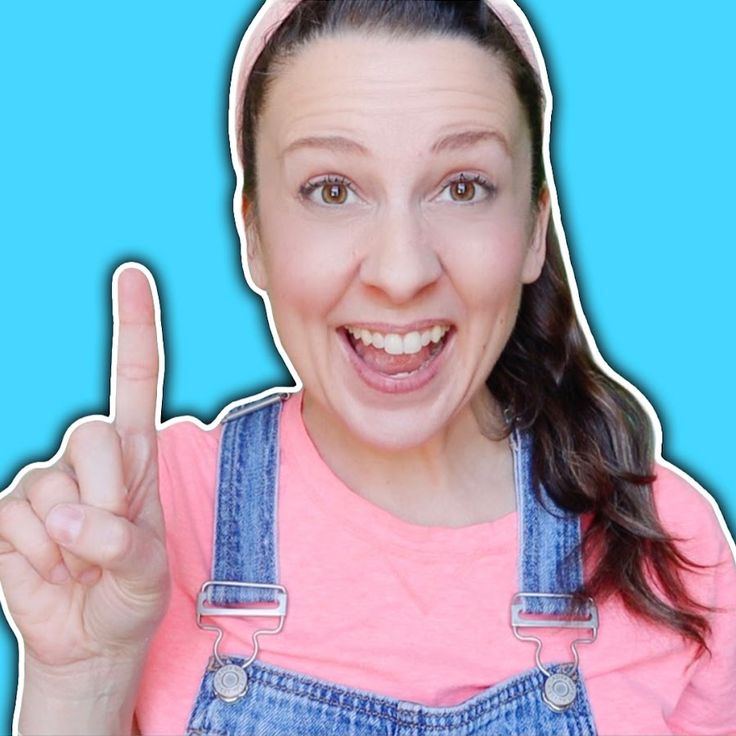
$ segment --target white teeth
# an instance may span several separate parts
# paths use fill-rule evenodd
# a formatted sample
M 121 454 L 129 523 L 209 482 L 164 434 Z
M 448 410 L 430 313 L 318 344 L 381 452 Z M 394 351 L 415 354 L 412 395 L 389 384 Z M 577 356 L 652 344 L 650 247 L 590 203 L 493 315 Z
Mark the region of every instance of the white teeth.
M 388 353 L 394 355 L 398 355 L 404 353 L 402 337 L 394 333 L 386 335 L 383 349 Z
M 420 332 L 416 332 L 411 332 L 405 335 L 403 341 L 403 352 L 409 354 L 414 354 L 420 352 L 422 345 Z
M 402 336 L 395 333 L 385 334 L 368 330 L 364 328 L 357 328 L 347 327 L 348 331 L 356 341 L 360 340 L 365 345 L 385 350 L 389 354 L 395 355 L 406 354 L 415 354 L 431 343 L 438 343 L 449 330 L 448 326 L 435 325 L 431 328 L 421 332 L 417 331 L 410 332 Z

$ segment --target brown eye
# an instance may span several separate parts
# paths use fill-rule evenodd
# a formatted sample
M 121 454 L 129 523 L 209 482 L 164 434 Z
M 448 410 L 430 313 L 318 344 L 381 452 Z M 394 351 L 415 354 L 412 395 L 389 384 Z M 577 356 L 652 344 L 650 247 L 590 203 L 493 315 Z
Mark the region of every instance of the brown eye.
M 319 180 L 306 183 L 299 188 L 299 193 L 300 197 L 311 204 L 317 205 L 320 203 L 313 198 L 313 194 L 319 192 L 322 204 L 330 205 L 333 209 L 338 209 L 338 205 L 348 204 L 351 194 L 355 194 L 351 181 L 343 177 L 330 176 L 320 178 Z
M 343 184 L 335 183 L 324 184 L 322 188 L 322 198 L 325 203 L 330 205 L 339 204 L 343 204 L 347 198 L 347 187 Z
M 460 175 L 445 184 L 441 193 L 442 197 L 440 201 L 457 203 L 469 205 L 491 204 L 497 193 L 496 186 L 492 184 L 483 176 L 474 174 L 469 177 L 464 174 Z M 445 199 L 448 192 L 451 199 Z
M 456 201 L 472 201 L 475 194 L 475 186 L 473 182 L 467 181 L 460 179 L 460 180 L 453 182 L 450 189 L 452 198 Z

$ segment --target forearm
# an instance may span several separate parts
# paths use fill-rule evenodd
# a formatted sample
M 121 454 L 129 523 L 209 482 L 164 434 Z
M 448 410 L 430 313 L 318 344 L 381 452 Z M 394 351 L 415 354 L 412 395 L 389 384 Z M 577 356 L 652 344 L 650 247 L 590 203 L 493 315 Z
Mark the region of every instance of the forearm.
M 19 721 L 19 733 L 24 736 L 129 736 L 132 732 L 134 712 L 143 664 L 143 656 L 138 660 L 99 661 L 74 666 L 62 671 L 48 672 L 27 663 L 26 668 Z

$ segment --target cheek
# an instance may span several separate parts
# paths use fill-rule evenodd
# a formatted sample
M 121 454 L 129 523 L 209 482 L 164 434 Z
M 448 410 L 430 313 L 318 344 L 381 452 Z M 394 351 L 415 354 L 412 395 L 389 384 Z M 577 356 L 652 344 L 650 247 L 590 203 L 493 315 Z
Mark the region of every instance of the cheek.
M 264 259 L 269 283 L 268 294 L 275 313 L 284 311 L 299 312 L 295 316 L 298 321 L 319 315 L 325 315 L 336 305 L 347 287 L 354 269 L 353 249 L 342 234 L 321 228 L 318 233 L 312 231 L 304 222 L 293 217 L 271 217 L 271 225 L 264 234 Z
M 457 237 L 445 248 L 442 257 L 447 274 L 458 292 L 462 294 L 468 309 L 491 309 L 494 314 L 510 302 L 513 307 L 521 288 L 526 251 L 528 247 L 523 223 L 496 224 L 486 225 L 479 233 L 467 233 L 467 237 Z
M 290 343 L 298 342 L 303 339 L 314 340 L 314 334 L 307 335 L 308 330 L 314 331 L 316 325 L 322 328 L 335 300 L 333 285 L 318 269 L 313 272 L 300 263 L 289 266 L 287 262 L 270 276 L 268 294 L 277 330 L 288 353 Z

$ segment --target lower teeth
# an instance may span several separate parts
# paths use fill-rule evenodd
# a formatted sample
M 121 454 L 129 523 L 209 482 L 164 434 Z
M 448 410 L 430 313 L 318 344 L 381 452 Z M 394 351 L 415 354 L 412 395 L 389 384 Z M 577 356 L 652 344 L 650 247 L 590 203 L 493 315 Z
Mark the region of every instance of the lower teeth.
M 437 355 L 442 349 L 446 341 L 446 335 L 444 335 L 439 342 L 433 344 L 430 354 L 426 360 L 418 367 L 411 371 L 405 371 L 397 373 L 385 373 L 382 371 L 378 371 L 388 377 L 398 379 L 403 379 L 413 375 L 424 369 Z M 351 343 L 353 339 L 350 337 Z M 352 349 L 355 349 L 354 344 Z

